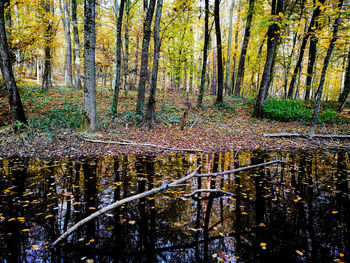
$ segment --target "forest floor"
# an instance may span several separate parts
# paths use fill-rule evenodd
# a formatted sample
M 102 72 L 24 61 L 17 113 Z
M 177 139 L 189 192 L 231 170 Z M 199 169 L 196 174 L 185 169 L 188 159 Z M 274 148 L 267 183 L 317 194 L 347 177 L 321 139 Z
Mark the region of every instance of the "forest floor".
M 79 134 L 78 130 L 83 106 L 83 91 L 69 88 L 54 88 L 46 93 L 36 87 L 21 88 L 21 96 L 29 122 L 29 126 L 21 132 L 14 133 L 9 127 L 10 121 L 9 107 L 6 97 L 0 98 L 0 156 L 37 157 L 72 157 L 129 154 L 163 154 L 175 152 L 191 152 L 186 150 L 209 152 L 247 150 L 256 150 L 291 151 L 305 149 L 345 148 L 350 149 L 350 140 L 323 140 L 296 138 L 267 138 L 262 136 L 267 133 L 307 133 L 311 130 L 308 124 L 297 122 L 281 122 L 269 120 L 261 120 L 252 117 L 253 105 L 249 101 L 233 97 L 225 98 L 225 102 L 220 106 L 214 106 L 215 96 L 205 96 L 203 108 L 195 108 L 197 96 L 174 92 L 166 93 L 158 92 L 157 97 L 156 122 L 151 130 L 140 120 L 140 116 L 135 115 L 137 93 L 133 91 L 127 92 L 121 92 L 117 116 L 113 118 L 110 109 L 112 94 L 107 88 L 97 88 L 98 132 L 93 135 Z M 349 125 L 345 124 L 324 124 L 315 126 L 314 134 L 350 134 Z M 190 102 L 192 106 L 188 111 L 186 125 L 182 131 L 180 128 L 183 114 Z M 346 113 L 345 117 L 350 118 Z

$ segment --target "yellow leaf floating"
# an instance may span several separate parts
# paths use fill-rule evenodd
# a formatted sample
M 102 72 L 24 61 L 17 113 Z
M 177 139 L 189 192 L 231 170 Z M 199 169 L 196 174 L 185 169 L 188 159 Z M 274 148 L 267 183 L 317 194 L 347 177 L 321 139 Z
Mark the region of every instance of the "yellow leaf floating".
M 27 232 L 31 230 L 29 229 L 23 229 L 20 231 L 25 232 Z
M 300 251 L 298 250 L 297 250 L 296 249 L 296 253 L 301 256 L 304 254 Z
M 332 214 L 338 214 L 338 211 L 332 211 Z
M 340 252 L 339 257 L 344 257 L 344 255 L 345 254 L 341 253 Z
M 247 215 L 249 214 L 245 212 L 241 212 L 242 215 Z
M 225 260 L 220 257 L 217 257 L 217 260 L 221 262 L 225 262 Z
M 31 250 L 40 250 L 40 247 L 37 245 L 32 245 Z
M 55 216 L 52 215 L 49 215 L 45 216 L 45 219 L 50 218 Z
M 267 244 L 265 242 L 261 242 L 260 245 L 261 247 L 265 247 Z

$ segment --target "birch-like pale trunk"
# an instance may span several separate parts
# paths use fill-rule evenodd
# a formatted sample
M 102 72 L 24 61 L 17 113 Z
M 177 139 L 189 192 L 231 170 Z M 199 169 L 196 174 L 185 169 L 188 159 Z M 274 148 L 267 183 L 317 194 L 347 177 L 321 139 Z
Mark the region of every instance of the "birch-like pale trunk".
M 117 59 L 118 39 L 117 41 L 118 36 L 117 29 L 118 18 L 119 10 L 119 1 L 117 0 L 114 1 L 114 5 L 115 19 L 115 27 L 116 25 L 115 34 L 115 61 L 114 65 L 113 76 L 111 86 L 111 88 L 114 92 L 116 88 L 117 74 L 118 68 Z
M 233 13 L 235 5 L 235 0 L 231 0 L 230 12 L 229 21 L 229 32 L 227 49 L 226 64 L 225 84 L 225 86 L 224 84 L 226 93 L 229 93 L 230 79 L 230 67 L 231 49 L 232 38 L 233 24 Z
M 74 54 L 75 80 L 75 85 L 77 89 L 81 89 L 82 87 L 81 78 L 81 74 L 80 70 L 81 66 L 80 47 L 79 35 L 78 31 L 77 22 L 77 5 L 76 0 L 71 0 L 72 14 L 73 37 L 74 45 Z

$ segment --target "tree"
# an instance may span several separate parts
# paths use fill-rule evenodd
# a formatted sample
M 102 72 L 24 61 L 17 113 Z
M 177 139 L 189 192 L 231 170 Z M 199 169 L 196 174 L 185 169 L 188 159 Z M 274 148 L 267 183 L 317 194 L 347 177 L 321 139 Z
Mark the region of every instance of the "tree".
M 140 115 L 142 115 L 144 106 L 145 96 L 145 92 L 146 84 L 148 77 L 148 57 L 149 45 L 151 34 L 151 27 L 152 19 L 155 7 L 155 4 L 156 0 L 150 0 L 147 9 L 146 17 L 144 22 L 143 33 L 142 51 L 141 58 L 141 64 L 140 77 L 138 91 L 138 96 L 137 100 L 136 113 Z
M 348 63 L 345 75 L 344 87 L 342 92 L 339 97 L 339 102 L 341 103 L 340 110 L 342 110 L 345 105 L 345 103 L 347 99 L 350 92 L 350 49 L 349 47 L 347 62 Z
M 197 105 L 199 107 L 203 106 L 202 105 L 204 93 L 205 78 L 206 72 L 208 55 L 209 37 L 209 0 L 205 0 L 205 20 L 204 39 L 203 58 L 200 85 L 198 98 Z
M 12 120 L 14 125 L 17 122 L 27 124 L 27 120 L 25 114 L 16 83 L 12 69 L 12 65 L 11 65 L 8 46 L 5 27 L 5 20 L 4 15 L 5 5 L 5 1 L 1 0 L 0 3 L 0 64 L 2 73 L 6 88 L 7 88 L 9 101 Z
M 153 65 L 151 79 L 151 86 L 149 100 L 148 100 L 146 117 L 149 127 L 151 128 L 155 113 L 155 103 L 156 103 L 155 99 L 157 83 L 158 70 L 159 62 L 160 50 L 161 42 L 159 36 L 159 32 L 162 10 L 163 0 L 158 0 L 157 3 L 156 13 L 155 17 L 154 26 L 154 52 Z
M 303 58 L 307 42 L 310 36 L 310 35 L 314 33 L 316 28 L 315 25 L 316 21 L 319 16 L 321 12 L 321 10 L 320 6 L 322 6 L 325 2 L 325 0 L 320 0 L 313 13 L 307 32 L 303 37 L 301 45 L 300 50 L 299 56 L 293 73 L 288 92 L 288 98 L 291 99 L 293 98 L 296 79 L 297 78 L 297 74 L 300 72 Z
M 251 26 L 253 15 L 255 0 L 249 0 L 248 14 L 246 20 L 246 25 L 245 29 L 243 42 L 241 50 L 240 58 L 238 68 L 234 93 L 235 96 L 240 96 L 241 86 L 243 82 L 244 78 L 245 68 L 245 60 L 249 41 L 250 35 Z
M 50 0 L 42 0 L 41 4 L 42 3 L 44 11 L 43 19 L 45 20 L 44 43 L 44 69 L 42 79 L 42 87 L 45 91 L 46 90 L 50 89 L 52 86 L 52 53 L 51 49 L 53 34 L 53 23 L 51 17 L 53 12 L 51 2 Z
M 231 0 L 230 14 L 229 19 L 229 32 L 227 50 L 226 68 L 225 81 L 225 89 L 227 94 L 229 90 L 230 78 L 230 66 L 231 50 L 232 34 L 233 28 L 232 23 L 233 13 L 235 4 L 235 0 Z
M 72 20 L 73 32 L 74 50 L 74 54 L 75 80 L 75 85 L 77 89 L 81 89 L 82 86 L 81 81 L 81 77 L 80 68 L 81 64 L 80 51 L 80 45 L 78 29 L 77 24 L 77 4 L 76 0 L 71 0 L 72 12 Z
M 216 103 L 222 103 L 223 101 L 223 74 L 222 53 L 221 35 L 220 24 L 220 17 L 219 10 L 220 0 L 215 0 L 214 16 L 215 26 L 216 35 L 217 49 L 217 59 L 218 79 L 218 89 Z
M 61 11 L 63 15 L 63 23 L 66 42 L 65 43 L 65 60 L 64 73 L 65 81 L 66 85 L 71 86 L 73 85 L 72 74 L 72 57 L 71 38 L 70 27 L 69 6 L 69 0 L 61 0 Z
M 280 32 L 279 20 L 284 16 L 282 15 L 283 9 L 283 0 L 272 0 L 271 15 L 276 21 L 269 25 L 267 36 L 268 34 L 267 49 L 267 56 L 266 60 L 263 74 L 256 103 L 254 115 L 261 118 L 263 117 L 263 109 L 271 82 L 273 74 L 273 70 L 275 62 L 275 58 L 277 50 L 279 32 Z M 276 18 L 276 14 L 279 14 L 277 20 Z
M 115 81 L 114 94 L 112 106 L 112 112 L 115 114 L 117 111 L 118 100 L 120 87 L 121 85 L 121 51 L 122 41 L 121 36 L 122 26 L 123 14 L 124 10 L 125 0 L 121 0 L 120 5 L 118 17 L 117 28 L 117 35 L 116 56 L 116 69 L 114 81 Z
M 97 121 L 96 112 L 96 88 L 95 55 L 95 45 L 96 41 L 95 32 L 95 0 L 85 0 L 84 9 L 84 114 L 80 130 L 82 131 L 95 132 L 96 128 Z
M 344 0 L 340 0 L 339 4 L 338 5 L 338 11 L 339 13 L 336 18 L 333 25 L 333 33 L 327 52 L 326 56 L 324 59 L 320 82 L 316 96 L 316 103 L 311 123 L 311 128 L 312 126 L 313 128 L 316 123 L 318 118 L 321 101 L 326 74 L 327 70 L 330 60 L 335 44 L 335 43 L 338 38 L 338 31 L 343 3 Z

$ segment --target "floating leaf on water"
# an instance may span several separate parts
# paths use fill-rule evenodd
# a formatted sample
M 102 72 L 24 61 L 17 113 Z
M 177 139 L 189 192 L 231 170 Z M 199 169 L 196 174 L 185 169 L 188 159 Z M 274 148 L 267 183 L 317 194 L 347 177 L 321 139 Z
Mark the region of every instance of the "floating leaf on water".
M 89 241 L 90 243 L 95 242 L 95 239 L 90 239 Z
M 339 257 L 344 257 L 344 255 L 345 254 L 341 253 L 340 252 Z
M 220 257 L 217 257 L 217 260 L 221 262 L 225 262 L 225 260 Z
M 32 245 L 31 250 L 40 250 L 40 247 L 37 245 Z
M 128 222 L 129 224 L 133 225 L 137 222 L 136 221 L 132 221 L 132 220 Z
M 31 230 L 29 229 L 23 229 L 20 231 L 25 232 L 27 232 Z
M 260 245 L 262 247 L 266 247 L 267 244 L 265 242 L 261 242 Z
M 332 214 L 338 214 L 338 211 L 332 211 Z
M 242 215 L 247 215 L 249 214 L 245 212 L 241 212 Z
M 52 214 L 45 216 L 45 219 L 49 218 L 54 217 L 54 215 L 50 215 Z
M 304 254 L 300 251 L 298 250 L 297 250 L 296 249 L 296 253 L 301 256 Z

